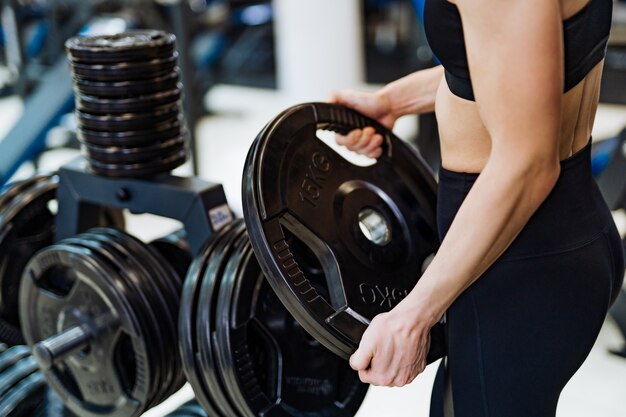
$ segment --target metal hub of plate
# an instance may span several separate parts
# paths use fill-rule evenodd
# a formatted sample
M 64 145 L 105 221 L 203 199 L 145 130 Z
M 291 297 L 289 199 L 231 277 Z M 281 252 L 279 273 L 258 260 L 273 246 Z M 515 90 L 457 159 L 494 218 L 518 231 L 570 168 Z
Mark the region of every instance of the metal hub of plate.
M 59 179 L 54 175 L 37 175 L 27 180 L 9 184 L 0 191 L 0 341 L 11 345 L 24 344 L 19 325 L 18 302 L 18 292 L 24 268 L 31 257 L 39 250 L 52 243 L 55 229 L 56 201 L 56 192 Z M 100 213 L 100 224 L 124 228 L 124 222 L 120 212 L 106 209 Z
M 89 232 L 48 247 L 33 257 L 26 267 L 20 291 L 21 319 L 25 338 L 29 344 L 34 345 L 34 355 L 42 369 L 50 386 L 59 394 L 66 406 L 78 415 L 88 417 L 96 416 L 129 417 L 139 416 L 147 409 L 159 403 L 181 387 L 184 381 L 176 349 L 176 316 L 179 306 L 180 281 L 175 272 L 143 244 L 127 234 L 113 229 L 94 229 Z
M 323 103 L 312 103 L 291 107 L 269 123 L 255 140 L 245 163 L 243 189 L 244 213 L 252 244 L 264 273 L 283 304 L 312 336 L 332 351 L 346 359 L 356 350 L 362 334 L 373 317 L 391 309 L 401 301 L 416 284 L 427 261 L 437 249 L 438 241 L 435 216 L 436 198 L 436 183 L 430 171 L 415 150 L 377 122 L 341 106 Z M 343 133 L 372 125 L 384 138 L 382 156 L 369 166 L 357 166 L 346 160 L 316 136 L 319 129 Z M 429 361 L 442 357 L 443 344 L 441 327 L 435 326 Z M 309 274 L 304 267 L 306 263 L 318 266 L 321 275 Z

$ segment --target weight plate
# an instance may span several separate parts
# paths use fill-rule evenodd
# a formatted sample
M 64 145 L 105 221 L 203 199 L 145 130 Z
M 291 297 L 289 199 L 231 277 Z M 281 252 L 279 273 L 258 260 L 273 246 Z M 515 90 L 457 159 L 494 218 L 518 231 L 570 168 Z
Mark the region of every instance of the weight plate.
M 29 354 L 9 368 L 3 371 L 0 375 L 0 416 L 31 416 L 34 411 L 43 402 L 46 386 L 41 373 L 34 359 Z
M 89 160 L 88 168 L 97 175 L 112 177 L 148 177 L 169 172 L 186 162 L 189 155 L 187 147 L 173 154 L 164 156 L 158 160 L 150 162 L 134 164 L 112 164 L 104 163 L 94 160 Z
M 26 357 L 9 368 L 2 372 L 2 378 L 0 378 L 0 402 L 12 389 L 16 385 L 33 373 L 38 370 L 37 364 L 31 355 Z
M 244 417 L 266 416 L 353 416 L 360 406 L 369 386 L 361 383 L 358 376 L 345 361 L 331 352 L 310 336 L 287 311 L 265 279 L 246 234 L 231 256 L 225 269 L 219 291 L 217 333 L 214 337 L 214 345 L 218 350 L 219 363 L 231 395 L 236 398 L 239 404 L 245 404 Z
M 29 259 L 39 250 L 53 243 L 55 224 L 56 191 L 58 186 L 58 176 L 52 175 L 37 175 L 30 179 L 6 186 L 0 194 L 0 341 L 13 345 L 24 344 L 19 325 L 18 302 L 18 292 L 24 268 Z M 124 222 L 120 210 L 103 209 L 100 222 L 103 225 L 114 225 L 124 228 Z
M 141 147 L 118 147 L 114 146 L 104 147 L 83 143 L 81 148 L 86 156 L 90 159 L 105 163 L 111 163 L 126 164 L 133 163 L 150 162 L 162 155 L 180 151 L 185 148 L 187 141 L 186 131 L 183 134 L 170 140 Z
M 416 152 L 388 129 L 350 109 L 328 103 L 311 103 L 293 107 L 271 121 L 256 139 L 245 163 L 243 187 L 244 213 L 252 244 L 266 277 L 287 309 L 315 339 L 335 353 L 346 359 L 354 352 L 367 325 L 373 317 L 392 308 L 414 287 L 428 258 L 436 251 L 438 242 L 435 213 L 436 199 L 436 183 L 431 172 Z M 382 156 L 370 167 L 357 166 L 347 161 L 318 138 L 317 129 L 323 129 L 342 133 L 372 125 L 384 138 Z M 304 249 L 315 254 L 324 273 L 324 279 L 314 283 L 299 267 L 304 255 L 292 246 L 299 241 Z M 440 357 L 443 344 L 438 331 L 433 333 L 430 361 Z M 322 296 L 315 285 L 323 287 L 328 296 Z
M 89 324 L 97 329 L 97 336 L 90 339 L 88 348 L 63 358 L 44 372 L 49 385 L 60 395 L 67 407 L 82 417 L 108 416 L 113 417 L 135 417 L 141 414 L 151 399 L 150 384 L 154 383 L 155 371 L 151 353 L 154 346 L 148 346 L 150 338 L 136 313 L 136 306 L 132 305 L 133 295 L 121 276 L 122 271 L 116 269 L 98 252 L 77 245 L 58 243 L 38 252 L 27 265 L 20 289 L 20 316 L 25 338 L 30 345 L 55 335 L 60 331 L 79 325 Z
M 9 393 L 0 399 L 0 415 L 6 417 L 32 417 L 37 410 L 44 405 L 45 394 L 47 387 L 44 376 L 41 372 L 35 372 L 26 377 L 13 387 Z
M 112 63 L 122 61 L 141 61 L 158 58 L 170 55 L 174 52 L 175 36 L 165 32 L 153 30 L 140 30 L 124 32 L 120 34 L 83 37 L 74 37 L 68 40 L 65 45 L 71 59 L 78 62 L 99 63 Z
M 121 251 L 138 267 L 143 267 L 148 273 L 142 276 L 151 278 L 144 280 L 144 284 L 151 284 L 151 291 L 155 292 L 152 303 L 156 308 L 159 319 L 155 324 L 157 328 L 155 332 L 162 331 L 166 336 L 157 339 L 164 349 L 163 358 L 165 362 L 162 366 L 165 376 L 160 384 L 162 389 L 155 395 L 156 405 L 180 389 L 184 383 L 184 377 L 179 356 L 177 354 L 178 337 L 177 330 L 177 319 L 178 315 L 182 282 L 172 267 L 161 259 L 158 253 L 137 239 L 118 230 L 101 228 L 92 230 L 92 232 L 106 235 L 118 244 L 117 249 Z M 168 340 L 173 342 L 167 343 L 162 342 Z
M 193 260 L 192 251 L 186 236 L 186 230 L 182 229 L 156 240 L 150 243 L 149 246 L 153 248 L 169 263 L 179 276 L 181 284 L 182 283 Z
M 240 415 L 233 404 L 221 380 L 222 369 L 218 365 L 215 355 L 212 337 L 215 331 L 216 308 L 218 303 L 217 297 L 223 271 L 231 252 L 240 240 L 245 238 L 244 234 L 245 230 L 244 224 L 240 221 L 240 225 L 219 242 L 207 261 L 205 270 L 203 274 L 196 316 L 196 336 L 198 340 L 200 364 L 204 380 L 222 415 L 235 416 Z
M 17 345 L 3 352 L 0 356 L 0 373 L 2 373 L 13 366 L 20 361 L 27 358 L 31 355 L 31 350 L 29 347 L 21 345 Z
M 90 96 L 106 98 L 124 98 L 133 97 L 175 89 L 179 87 L 180 71 L 177 66 L 173 71 L 161 76 L 142 80 L 122 81 L 98 81 L 79 79 L 74 79 L 74 89 L 80 94 Z
M 153 93 L 136 97 L 128 98 L 104 98 L 80 94 L 75 97 L 76 108 L 80 111 L 92 114 L 119 114 L 157 110 L 161 107 L 166 107 L 174 103 L 178 103 L 182 96 L 182 84 L 179 84 L 177 88 Z
M 92 144 L 98 146 L 116 146 L 137 147 L 170 140 L 177 137 L 184 131 L 183 127 L 182 117 L 170 122 L 157 125 L 145 130 L 135 130 L 123 132 L 104 131 L 100 131 L 85 129 L 79 129 L 77 133 L 81 142 Z
M 11 201 L 14 197 L 18 196 L 25 190 L 32 187 L 36 183 L 40 181 L 44 181 L 49 179 L 50 175 L 41 174 L 37 174 L 32 177 L 22 180 L 6 184 L 0 188 L 0 210 L 3 210 Z
M 154 78 L 158 78 L 168 74 L 176 68 L 179 53 L 175 52 L 166 57 L 153 59 L 144 61 L 132 61 L 128 62 L 118 61 L 114 63 L 106 64 L 85 64 L 77 62 L 72 62 L 70 66 L 75 79 L 83 79 L 97 81 L 120 81 L 143 80 Z
M 139 113 L 127 113 L 119 115 L 95 115 L 79 111 L 75 111 L 78 119 L 78 123 L 80 127 L 92 130 L 100 130 L 118 132 L 122 132 L 130 130 L 136 130 L 149 129 L 156 125 L 169 123 L 173 123 L 178 119 L 181 112 L 181 106 L 179 102 L 151 111 Z
M 198 364 L 199 359 L 197 355 L 198 350 L 195 324 L 200 290 L 206 267 L 206 261 L 214 251 L 217 243 L 234 229 L 241 226 L 241 221 L 234 221 L 219 230 L 209 239 L 200 252 L 194 259 L 188 271 L 183 285 L 178 320 L 179 344 L 180 356 L 182 360 L 184 372 L 193 390 L 198 401 L 210 416 L 218 415 L 217 408 L 210 394 L 202 377 L 202 372 Z
M 107 236 L 90 232 L 81 234 L 78 238 L 70 238 L 63 241 L 64 244 L 70 244 L 87 249 L 95 253 L 102 259 L 106 261 L 110 267 L 119 272 L 118 276 L 120 280 L 117 284 L 126 287 L 128 297 L 125 302 L 133 306 L 136 316 L 145 336 L 145 344 L 147 348 L 147 357 L 153 371 L 153 378 L 147 383 L 151 384 L 148 389 L 149 395 L 152 401 L 144 405 L 144 410 L 154 405 L 154 393 L 162 388 L 164 382 L 165 358 L 162 348 L 162 341 L 166 340 L 165 333 L 160 331 L 160 326 L 155 326 L 156 323 L 168 324 L 166 318 L 161 317 L 153 307 L 155 301 L 152 297 L 154 293 L 150 274 L 130 256 Z

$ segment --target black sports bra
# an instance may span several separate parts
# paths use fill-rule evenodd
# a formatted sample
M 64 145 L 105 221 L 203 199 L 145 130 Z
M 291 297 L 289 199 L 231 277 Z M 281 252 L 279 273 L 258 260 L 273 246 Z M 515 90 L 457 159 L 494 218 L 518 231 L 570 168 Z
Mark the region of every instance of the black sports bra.
M 611 24 L 612 6 L 612 0 L 591 0 L 586 6 L 573 16 L 563 22 L 564 47 L 565 59 L 565 92 L 569 91 L 583 79 L 592 68 L 604 58 Z M 474 97 L 468 65 L 461 19 L 457 6 L 446 0 L 426 0 L 424 14 L 424 26 L 428 41 L 435 55 L 441 62 L 445 69 L 445 78 L 452 93 L 462 98 L 473 101 Z

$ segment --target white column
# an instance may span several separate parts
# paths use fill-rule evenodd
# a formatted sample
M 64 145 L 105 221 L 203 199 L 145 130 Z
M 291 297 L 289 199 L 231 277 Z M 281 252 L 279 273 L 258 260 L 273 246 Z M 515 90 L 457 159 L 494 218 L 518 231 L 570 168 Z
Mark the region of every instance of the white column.
M 364 60 L 362 36 L 362 17 L 361 0 L 274 0 L 276 50 L 279 88 L 290 101 L 298 102 L 313 101 L 325 101 L 333 89 L 355 88 L 364 83 Z

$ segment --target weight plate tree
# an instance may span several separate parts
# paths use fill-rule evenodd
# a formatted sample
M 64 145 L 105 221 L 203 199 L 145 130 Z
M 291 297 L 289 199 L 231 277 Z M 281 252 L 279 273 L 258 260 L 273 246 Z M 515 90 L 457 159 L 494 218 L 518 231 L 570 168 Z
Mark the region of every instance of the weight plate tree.
M 278 296 L 290 312 L 313 337 L 336 354 L 346 359 L 356 350 L 362 334 L 373 317 L 392 308 L 405 297 L 414 286 L 437 248 L 438 242 L 435 214 L 436 202 L 436 183 L 431 172 L 415 150 L 377 122 L 345 107 L 324 103 L 309 103 L 290 108 L 271 121 L 256 138 L 248 154 L 244 169 L 243 191 L 244 213 L 251 241 L 264 273 Z M 319 139 L 316 134 L 318 129 L 344 133 L 371 125 L 383 136 L 383 154 L 373 165 L 364 167 L 351 164 Z M 429 363 L 442 356 L 444 348 L 442 325 L 433 327 Z M 312 253 L 322 273 L 311 274 L 303 267 Z
M 25 338 L 33 346 L 33 354 L 43 371 L 49 384 L 57 393 L 69 409 L 82 417 L 109 416 L 135 417 L 169 397 L 183 385 L 184 378 L 177 353 L 176 319 L 179 308 L 179 298 L 182 283 L 174 270 L 144 244 L 126 233 L 113 229 L 95 229 L 52 245 L 37 253 L 26 267 L 20 290 L 20 316 Z
M 256 416 L 353 416 L 361 404 L 368 386 L 360 382 L 357 375 L 345 362 L 309 336 L 283 306 L 267 283 L 253 252 L 242 221 L 236 220 L 211 239 L 190 267 L 184 286 L 179 319 L 181 350 L 186 373 L 200 403 L 210 415 L 249 417 Z
M 24 343 L 19 325 L 18 302 L 18 292 L 23 270 L 29 259 L 40 249 L 52 244 L 55 230 L 56 204 L 56 193 L 58 185 L 57 175 L 49 175 L 37 175 L 29 179 L 8 184 L 0 192 L 0 342 L 15 345 Z M 121 212 L 109 209 L 96 210 L 98 219 L 96 223 L 105 226 L 109 225 L 124 228 L 124 222 Z

